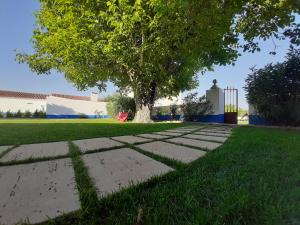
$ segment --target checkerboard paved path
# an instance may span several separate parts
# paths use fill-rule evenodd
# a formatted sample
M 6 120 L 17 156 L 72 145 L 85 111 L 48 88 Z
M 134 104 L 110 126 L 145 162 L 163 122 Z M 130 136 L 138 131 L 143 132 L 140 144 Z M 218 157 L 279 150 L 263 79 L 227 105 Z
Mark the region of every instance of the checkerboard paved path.
M 155 176 L 159 176 L 177 170 L 157 160 L 163 158 L 176 161 L 177 163 L 188 164 L 202 157 L 221 146 L 232 134 L 232 127 L 213 125 L 198 125 L 166 130 L 166 131 L 135 135 L 106 138 L 97 138 L 71 141 L 73 143 L 63 142 L 44 143 L 15 146 L 0 146 L 0 224 L 11 225 L 21 222 L 37 223 L 69 213 L 80 209 L 80 203 L 73 165 L 69 151 L 70 144 L 76 147 L 81 154 L 81 158 L 86 167 L 100 198 L 104 197 L 119 190 L 145 181 Z

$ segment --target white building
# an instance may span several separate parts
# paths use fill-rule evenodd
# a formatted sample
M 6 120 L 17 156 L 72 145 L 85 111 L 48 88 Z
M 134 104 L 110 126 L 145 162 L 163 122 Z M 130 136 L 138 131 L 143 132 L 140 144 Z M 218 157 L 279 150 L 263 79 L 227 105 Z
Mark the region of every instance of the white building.
M 33 112 L 37 110 L 46 112 L 47 118 L 77 118 L 81 116 L 81 115 L 85 115 L 90 118 L 103 118 L 108 117 L 106 109 L 106 102 L 102 99 L 100 99 L 96 93 L 92 93 L 90 97 L 68 95 L 58 94 L 48 94 L 26 93 L 22 92 L 8 91 L 0 90 L 0 112 L 6 113 L 8 111 L 15 113 L 19 110 L 22 112 L 28 111 Z

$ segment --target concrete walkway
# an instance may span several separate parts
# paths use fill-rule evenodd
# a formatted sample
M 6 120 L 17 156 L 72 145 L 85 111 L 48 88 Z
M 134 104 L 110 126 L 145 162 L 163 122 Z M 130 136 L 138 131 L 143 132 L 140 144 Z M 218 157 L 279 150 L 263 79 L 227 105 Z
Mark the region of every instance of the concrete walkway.
M 129 186 L 143 182 L 155 176 L 160 176 L 175 170 L 162 162 L 158 161 L 159 157 L 148 157 L 155 155 L 184 164 L 190 163 L 204 156 L 224 143 L 230 136 L 232 132 L 232 127 L 216 125 L 191 126 L 147 134 L 143 134 L 128 136 L 121 136 L 109 138 L 98 138 L 72 141 L 74 145 L 78 147 L 82 155 L 82 159 L 97 190 L 99 199 Z M 54 142 L 52 143 L 44 143 L 24 145 L 13 148 L 13 146 L 0 146 L 0 225 L 12 225 L 20 222 L 39 223 L 80 209 L 80 201 L 75 179 L 75 174 L 69 152 L 69 142 Z

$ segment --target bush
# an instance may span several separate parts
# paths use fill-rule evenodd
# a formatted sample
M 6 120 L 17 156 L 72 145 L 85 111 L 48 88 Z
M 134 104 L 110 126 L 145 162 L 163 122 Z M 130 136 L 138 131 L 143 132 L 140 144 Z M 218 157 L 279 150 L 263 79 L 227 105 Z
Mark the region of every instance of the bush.
M 25 118 L 31 118 L 32 117 L 32 113 L 31 112 L 27 110 L 26 112 L 25 110 L 24 117 Z
M 6 113 L 6 117 L 9 118 L 13 118 L 14 117 L 14 113 L 12 113 L 9 109 Z
M 80 113 L 79 116 L 80 119 L 85 119 L 89 117 L 85 114 L 84 113 Z
M 4 118 L 4 114 L 1 110 L 0 113 L 0 118 Z
M 46 113 L 44 111 L 40 110 L 35 110 L 34 114 L 33 112 L 33 117 L 36 118 L 46 118 Z
M 117 94 L 112 96 L 107 97 L 107 101 L 108 101 L 106 108 L 107 107 L 108 116 L 109 115 L 114 118 L 115 117 L 117 116 L 119 112 L 128 112 L 129 116 L 128 117 L 129 120 L 131 120 L 134 118 L 136 110 L 136 107 L 134 99 L 129 97 Z
M 270 64 L 262 69 L 258 69 L 252 68 L 252 73 L 247 76 L 245 89 L 247 98 L 249 103 L 252 104 L 259 114 L 268 121 L 275 125 L 285 125 L 300 126 L 300 50 L 290 49 L 285 62 L 274 64 L 276 65 Z
M 21 110 L 18 110 L 16 114 L 13 116 L 16 118 L 20 118 L 24 117 L 24 113 L 21 112 Z
M 200 97 L 199 98 L 197 93 L 192 93 L 188 95 L 183 99 L 183 103 L 181 107 L 181 108 L 184 118 L 185 121 L 195 121 L 201 116 L 211 113 L 212 107 L 211 103 L 207 100 L 205 96 Z
M 176 118 L 177 113 L 178 109 L 178 106 L 174 104 L 170 106 L 170 111 L 172 120 L 175 120 Z

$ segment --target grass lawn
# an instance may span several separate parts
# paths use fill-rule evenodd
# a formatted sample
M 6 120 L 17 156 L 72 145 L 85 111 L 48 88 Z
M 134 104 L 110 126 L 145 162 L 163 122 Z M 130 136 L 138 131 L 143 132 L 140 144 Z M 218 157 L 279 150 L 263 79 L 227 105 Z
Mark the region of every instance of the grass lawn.
M 35 143 L 46 142 L 72 140 L 99 137 L 106 137 L 122 135 L 140 134 L 150 132 L 160 131 L 176 127 L 184 126 L 183 124 L 177 123 L 164 123 L 142 124 L 138 124 L 129 122 L 125 123 L 120 123 L 113 119 L 0 119 L 0 145 L 10 145 Z
M 259 128 L 242 126 L 234 129 L 232 137 L 216 150 L 186 166 L 174 166 L 177 170 L 162 177 L 154 178 L 147 182 L 112 195 L 99 201 L 97 200 L 96 191 L 89 177 L 78 150 L 75 146 L 70 146 L 71 156 L 75 171 L 82 206 L 83 210 L 45 223 L 49 225 L 170 225 L 288 225 L 300 224 L 300 132 L 275 129 Z M 84 120 L 77 124 L 77 120 L 57 121 L 51 120 L 51 123 L 42 123 L 38 121 L 27 121 L 21 122 L 11 121 L 0 122 L 0 143 L 10 144 L 61 140 L 126 134 L 143 133 L 181 126 L 181 124 L 167 124 L 161 123 L 146 125 L 129 123 L 117 124 L 112 121 L 104 123 L 100 121 Z M 137 224 L 136 220 L 139 209 L 142 209 L 142 223 Z
M 143 209 L 143 225 L 169 225 L 173 224 L 180 225 L 222 225 L 226 224 L 237 225 L 293 225 L 300 224 L 300 132 L 248 127 L 242 127 L 234 129 L 234 134 L 222 147 L 189 165 L 160 178 L 156 178 L 146 183 L 123 191 L 101 200 L 97 201 L 89 180 L 85 179 L 86 175 L 81 176 L 79 180 L 81 188 L 80 192 L 85 194 L 83 207 L 90 212 L 89 216 L 84 216 L 77 218 L 78 214 L 55 220 L 45 224 L 77 224 L 132 225 L 136 224 L 136 220 L 139 209 Z M 80 172 L 84 171 L 83 166 L 79 164 Z M 73 157 L 74 162 L 80 158 Z

